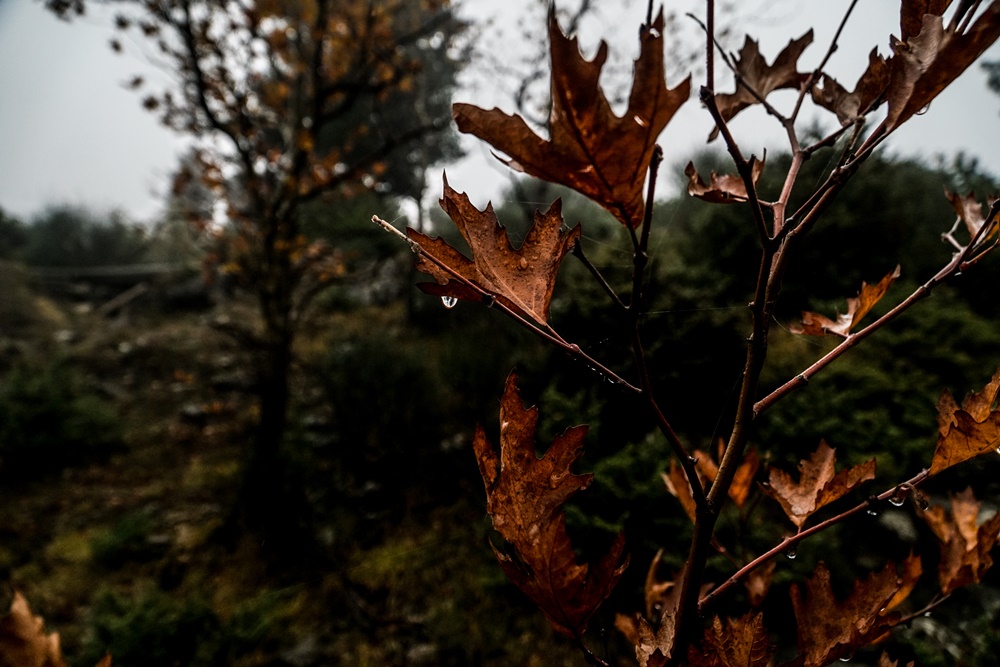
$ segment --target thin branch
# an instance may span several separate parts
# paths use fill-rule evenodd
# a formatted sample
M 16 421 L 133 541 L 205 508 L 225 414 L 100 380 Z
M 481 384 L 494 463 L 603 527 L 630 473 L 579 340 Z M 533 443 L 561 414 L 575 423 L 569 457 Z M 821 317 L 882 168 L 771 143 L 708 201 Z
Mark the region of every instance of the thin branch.
M 838 50 L 838 41 L 856 5 L 858 0 L 852 0 L 843 17 L 820 64 L 814 69 L 807 80 L 801 88 L 795 105 L 792 113 L 789 118 L 793 122 L 797 117 L 800 110 L 806 94 L 814 85 L 823 71 L 832 55 Z
M 624 311 L 628 308 L 600 272 L 598 268 L 593 264 L 585 254 L 579 238 L 575 243 L 573 248 L 572 253 L 587 269 L 605 292 L 612 300 L 616 307 Z
M 977 263 L 985 254 L 993 250 L 997 245 L 992 244 L 982 252 L 972 256 L 973 251 L 981 241 L 992 233 L 990 230 L 1000 225 L 1000 199 L 991 208 L 989 216 L 970 243 L 961 252 L 954 255 L 951 261 L 936 274 L 888 312 L 856 333 L 850 334 L 838 345 L 803 371 L 769 394 L 754 405 L 754 414 L 759 415 L 779 400 L 803 385 L 832 362 L 873 333 L 893 320 L 917 302 L 929 296 L 934 288 L 941 283 Z
M 720 596 L 752 572 L 778 555 L 787 551 L 805 539 L 863 511 L 867 511 L 876 501 L 881 502 L 890 499 L 904 489 L 910 490 L 916 487 L 930 476 L 926 468 L 909 480 L 896 485 L 876 496 L 871 497 L 851 508 L 831 518 L 783 539 L 780 543 L 743 567 L 699 601 L 699 606 L 702 611 Z

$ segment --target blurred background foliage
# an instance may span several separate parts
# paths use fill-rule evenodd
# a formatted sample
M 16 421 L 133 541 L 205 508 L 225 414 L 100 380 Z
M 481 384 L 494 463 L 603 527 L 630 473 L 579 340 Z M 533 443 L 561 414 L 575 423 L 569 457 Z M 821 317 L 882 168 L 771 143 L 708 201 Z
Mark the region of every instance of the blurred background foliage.
M 649 419 L 627 396 L 485 307 L 464 302 L 451 309 L 413 289 L 412 255 L 367 221 L 373 211 L 402 224 L 412 209 L 391 193 L 366 192 L 307 210 L 302 229 L 344 252 L 346 272 L 318 301 L 295 350 L 292 425 L 284 446 L 288 472 L 273 484 L 299 490 L 307 503 L 287 519 L 305 539 L 276 547 L 231 527 L 241 460 L 255 419 L 251 376 L 234 342 L 211 327 L 220 318 L 252 317 L 253 309 L 204 268 L 207 246 L 191 240 L 175 218 L 152 227 L 135 226 L 119 215 L 58 206 L 25 223 L 0 214 L 0 268 L 6 287 L 0 299 L 0 581 L 23 592 L 61 637 L 73 665 L 92 665 L 109 650 L 118 665 L 576 665 L 580 656 L 503 577 L 488 546 L 491 532 L 470 439 L 477 422 L 496 441 L 498 399 L 506 374 L 516 367 L 525 400 L 540 405 L 539 447 L 573 424 L 590 425 L 582 470 L 595 471 L 595 483 L 569 505 L 570 528 L 585 556 L 625 530 L 633 562 L 595 632 L 594 645 L 616 665 L 634 660 L 612 626 L 614 612 L 640 610 L 647 565 L 666 548 L 657 576 L 668 578 L 682 565 L 690 524 L 661 481 L 670 453 Z M 914 474 L 928 463 L 937 432 L 934 406 L 943 388 L 960 396 L 983 385 L 1000 362 L 995 291 L 1000 263 L 989 260 L 922 303 L 770 411 L 751 443 L 769 463 L 791 470 L 825 438 L 845 466 L 877 455 L 879 475 L 856 499 Z M 675 197 L 658 203 L 644 334 L 657 388 L 683 437 L 707 452 L 726 430 L 748 329 L 746 307 L 757 260 L 755 232 L 744 210 Z M 833 344 L 787 333 L 803 309 L 833 315 L 866 282 L 875 282 L 899 264 L 903 274 L 885 301 L 901 299 L 948 260 L 950 249 L 940 238 L 955 217 L 941 190 L 996 192 L 1000 183 L 963 155 L 931 165 L 881 155 L 861 171 L 802 247 L 778 304 L 765 383 L 778 387 Z M 931 574 L 937 545 L 912 510 L 888 506 L 803 543 L 796 559 L 778 562 L 775 587 L 801 580 L 822 557 L 845 589 L 857 573 L 919 549 Z M 995 576 L 894 635 L 889 647 L 921 665 L 991 665 L 1000 626 L 1000 590 Z M 605 212 L 560 188 L 524 180 L 495 204 L 515 244 L 525 235 L 532 211 L 562 196 L 566 223 L 583 225 L 583 250 L 614 287 L 630 282 L 630 241 Z M 628 376 L 632 352 L 610 303 L 579 262 L 569 258 L 562 269 L 551 318 L 562 335 Z M 741 559 L 763 551 L 793 529 L 766 498 L 726 513 L 719 536 Z M 46 268 L 132 265 L 177 262 L 177 272 L 148 278 L 148 295 L 109 310 L 124 286 L 72 277 L 55 287 Z M 928 488 L 934 503 L 972 483 L 981 497 L 996 497 L 999 460 L 982 460 L 949 473 Z M 768 610 L 790 642 L 794 623 L 787 597 L 778 594 Z M 773 155 L 763 176 L 763 192 L 775 192 L 788 157 Z M 167 297 L 192 280 L 206 293 L 202 306 Z M 807 163 L 801 182 L 817 182 L 831 165 L 822 153 Z M 440 212 L 430 213 L 432 230 L 453 240 L 457 234 Z M 710 561 L 710 580 L 723 581 L 733 566 L 722 557 Z M 725 162 L 708 152 L 694 159 L 702 173 Z

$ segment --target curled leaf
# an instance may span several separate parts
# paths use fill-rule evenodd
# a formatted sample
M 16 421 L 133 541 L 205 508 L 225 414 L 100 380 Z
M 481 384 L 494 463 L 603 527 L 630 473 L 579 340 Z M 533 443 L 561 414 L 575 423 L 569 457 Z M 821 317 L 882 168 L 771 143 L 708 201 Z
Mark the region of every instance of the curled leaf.
M 590 564 L 578 564 L 566 527 L 562 504 L 573 494 L 589 485 L 593 475 L 575 475 L 569 469 L 580 455 L 586 426 L 573 427 L 558 437 L 541 459 L 536 456 L 534 438 L 538 415 L 537 408 L 524 409 L 516 385 L 516 377 L 512 372 L 507 380 L 500 411 L 500 453 L 499 458 L 481 427 L 476 430 L 473 445 L 487 492 L 487 508 L 495 528 L 515 552 L 510 555 L 493 546 L 496 556 L 506 574 L 542 611 L 555 630 L 575 638 L 582 636 L 590 618 L 611 592 L 627 565 L 627 558 L 623 559 L 624 537 L 620 533 L 608 552 L 598 562 Z
M 943 595 L 963 586 L 981 581 L 982 577 L 993 564 L 991 552 L 1000 534 L 1000 513 L 996 513 L 980 526 L 978 522 L 981 505 L 969 487 L 965 492 L 951 496 L 951 511 L 949 515 L 942 506 L 936 505 L 918 514 L 931 528 L 941 545 L 941 559 L 939 565 L 939 580 Z
M 938 403 L 938 416 L 939 434 L 929 473 L 934 474 L 984 453 L 995 452 L 1000 445 L 1000 409 L 995 408 L 1000 390 L 1000 367 L 982 392 L 969 394 L 960 408 L 950 392 L 944 391 Z
M 603 41 L 592 61 L 582 58 L 576 38 L 564 36 L 552 10 L 548 16 L 552 69 L 549 140 L 539 137 L 521 117 L 507 114 L 498 109 L 486 110 L 467 104 L 453 104 L 453 114 L 460 131 L 473 134 L 509 156 L 505 162 L 513 168 L 551 182 L 564 184 L 601 204 L 626 226 L 634 228 L 640 224 L 644 211 L 643 184 L 657 138 L 678 109 L 690 96 L 690 77 L 672 90 L 665 83 L 663 32 L 664 22 L 662 10 L 652 25 L 641 30 L 641 53 L 634 67 L 632 88 L 626 113 L 620 117 L 615 114 L 599 85 L 600 74 L 607 57 L 607 46 Z
M 945 188 L 945 195 L 959 219 L 964 225 L 969 234 L 970 241 L 975 238 L 986 221 L 982 206 L 971 191 L 963 196 Z M 989 201 L 990 205 L 997 199 L 994 197 Z
M 809 517 L 819 509 L 844 496 L 862 482 L 873 479 L 875 475 L 875 459 L 835 473 L 835 449 L 828 446 L 825 442 L 821 442 L 818 448 L 808 460 L 803 460 L 799 462 L 800 478 L 796 483 L 791 475 L 779 469 L 770 468 L 769 484 L 765 489 L 766 493 L 779 502 L 788 517 L 797 527 L 801 527 Z
M 710 182 L 707 184 L 702 180 L 693 163 L 689 162 L 684 173 L 689 179 L 687 190 L 689 195 L 714 203 L 728 203 L 743 202 L 748 199 L 748 193 L 744 180 L 737 174 L 718 175 L 713 170 L 710 175 Z M 751 166 L 752 182 L 756 184 L 764 168 L 764 159 L 758 160 L 753 155 L 750 160 Z
M 545 326 L 560 263 L 582 234 L 579 225 L 568 231 L 562 230 L 561 201 L 557 199 L 544 214 L 536 210 L 534 222 L 518 250 L 512 247 L 506 229 L 499 222 L 490 203 L 482 212 L 476 208 L 465 193 L 458 193 L 450 187 L 445 176 L 442 207 L 449 215 L 472 250 L 472 261 L 440 238 L 431 238 L 415 230 L 407 229 L 407 237 L 417 242 L 426 254 L 431 255 L 454 272 L 519 313 Z M 422 284 L 420 289 L 431 294 L 469 300 L 482 300 L 479 292 L 460 281 L 434 261 L 421 256 L 416 267 L 435 278 L 439 284 Z
M 842 126 L 850 125 L 855 120 L 880 104 L 889 81 L 889 67 L 886 59 L 877 53 L 877 49 L 873 49 L 869 57 L 869 65 L 856 84 L 854 90 L 848 93 L 844 87 L 834 79 L 825 74 L 822 78 L 822 86 L 816 84 L 811 91 L 814 103 L 835 113 Z
M 900 275 L 900 267 L 897 265 L 893 272 L 884 277 L 877 285 L 870 285 L 863 282 L 862 287 L 857 297 L 849 298 L 847 312 L 842 314 L 838 313 L 836 322 L 820 314 L 811 312 L 803 312 L 801 324 L 790 326 L 790 332 L 797 334 L 814 335 L 818 336 L 830 334 L 838 335 L 846 338 L 854 326 L 859 323 L 885 294 L 894 282 Z
M 888 112 L 881 129 L 889 133 L 926 106 L 960 74 L 966 70 L 1000 35 L 1000 3 L 992 1 L 979 16 L 962 30 L 954 22 L 945 28 L 941 14 L 948 4 L 939 2 L 904 3 L 901 17 L 902 39 L 891 38 L 891 47 L 894 53 L 890 61 L 890 82 L 887 90 Z M 920 18 L 919 32 L 916 25 L 916 16 L 921 11 L 925 11 Z

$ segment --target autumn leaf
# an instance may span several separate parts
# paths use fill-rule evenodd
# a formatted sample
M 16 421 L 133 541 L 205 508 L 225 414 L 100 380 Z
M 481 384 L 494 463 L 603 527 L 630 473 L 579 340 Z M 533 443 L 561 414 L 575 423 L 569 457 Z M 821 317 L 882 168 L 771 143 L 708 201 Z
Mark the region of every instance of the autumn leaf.
M 755 449 L 750 449 L 746 453 L 735 473 L 727 494 L 739 509 L 743 507 L 753 486 L 753 480 L 760 466 L 760 458 Z M 671 459 L 669 472 L 661 474 L 665 486 L 668 492 L 679 500 L 687 516 L 694 522 L 696 506 L 690 485 L 684 472 L 674 459 Z M 694 451 L 696 462 L 695 467 L 699 478 L 706 487 L 715 481 L 719 467 L 708 452 Z M 720 442 L 720 460 L 722 452 Z
M 688 663 L 691 667 L 765 667 L 769 662 L 773 653 L 766 627 L 763 622 L 763 614 L 751 612 L 737 619 L 727 619 L 724 623 L 717 615 L 707 630 L 700 654 L 693 651 Z
M 903 561 L 899 577 L 899 582 L 900 587 L 885 608 L 885 611 L 892 611 L 901 605 L 908 597 L 916 585 L 923 573 L 922 561 L 918 555 L 912 553 Z
M 562 230 L 561 202 L 557 199 L 544 214 L 536 210 L 534 222 L 518 250 L 512 247 L 506 229 L 499 222 L 490 203 L 483 211 L 478 210 L 464 193 L 458 193 L 451 188 L 445 175 L 441 206 L 449 215 L 472 250 L 473 260 L 469 259 L 441 238 L 431 238 L 413 229 L 407 229 L 407 237 L 418 243 L 423 250 L 466 280 L 484 290 L 516 312 L 541 324 L 546 324 L 558 269 L 563 259 L 580 237 L 579 225 L 568 231 Z M 462 282 L 429 258 L 421 256 L 416 267 L 435 278 L 439 284 L 423 283 L 420 289 L 431 294 L 468 300 L 481 301 L 480 293 Z
M 494 545 L 494 552 L 507 576 L 540 607 L 554 629 L 577 639 L 584 633 L 589 619 L 610 593 L 627 565 L 627 557 L 623 561 L 624 536 L 619 534 L 609 551 L 595 564 L 578 564 L 567 532 L 562 504 L 573 494 L 589 485 L 593 475 L 574 475 L 569 469 L 580 455 L 586 426 L 575 427 L 558 436 L 542 458 L 536 456 L 534 438 L 538 415 L 537 408 L 524 409 L 516 385 L 516 377 L 512 372 L 507 380 L 500 411 L 500 453 L 499 457 L 480 426 L 476 430 L 473 445 L 487 492 L 487 508 L 496 529 L 513 550 L 513 554 L 504 553 Z
M 892 660 L 885 651 L 883 652 L 879 658 L 878 667 L 898 667 L 898 660 Z M 907 663 L 906 667 L 914 667 L 914 662 L 912 661 Z
M 838 313 L 836 322 L 820 314 L 809 312 L 802 312 L 802 324 L 790 326 L 791 333 L 818 336 L 829 334 L 839 335 L 846 338 L 854 326 L 859 323 L 885 294 L 894 282 L 900 275 L 900 267 L 897 265 L 893 272 L 884 277 L 878 284 L 873 286 L 863 282 L 862 287 L 857 297 L 849 298 L 847 312 L 842 314 Z
M 892 38 L 890 44 L 894 54 L 890 60 L 890 81 L 887 91 L 888 113 L 880 128 L 885 132 L 891 132 L 926 106 L 1000 37 L 1000 2 L 994 1 L 968 26 L 950 25 L 945 27 L 941 14 L 949 3 L 939 2 L 904 3 L 901 17 L 902 39 Z M 917 13 L 927 11 L 920 18 L 920 26 L 917 30 Z
M 885 612 L 885 607 L 893 598 L 901 585 L 894 564 L 888 563 L 880 572 L 874 572 L 865 579 L 856 581 L 849 595 L 841 602 L 836 599 L 831 586 L 829 570 L 821 561 L 810 579 L 805 582 L 804 592 L 798 583 L 792 586 L 791 595 L 797 623 L 799 655 L 796 660 L 786 663 L 787 667 L 820 667 L 843 657 L 850 656 L 858 648 L 873 642 L 902 619 L 898 612 Z
M 665 609 L 657 628 L 653 628 L 644 618 L 638 618 L 638 640 L 635 646 L 636 657 L 640 667 L 664 667 L 671 656 L 674 643 L 675 615 L 675 609 Z
M 718 175 L 713 170 L 710 175 L 710 180 L 708 185 L 702 180 L 693 163 L 689 162 L 684 172 L 688 179 L 687 191 L 689 195 L 714 203 L 728 203 L 743 202 L 748 199 L 748 193 L 742 177 L 737 174 Z M 765 163 L 763 159 L 759 160 L 752 156 L 750 157 L 752 181 L 756 184 L 764 168 Z
M 1000 445 L 1000 409 L 994 408 L 1000 393 L 1000 367 L 982 392 L 969 394 L 960 408 L 951 393 L 945 390 L 938 403 L 938 418 L 939 434 L 929 473 L 934 474 L 984 453 L 995 452 Z
M 830 76 L 823 74 L 822 85 L 815 85 L 811 92 L 814 103 L 835 113 L 842 126 L 848 125 L 880 104 L 883 98 L 883 94 L 889 82 L 889 63 L 873 49 L 869 57 L 869 65 L 856 84 L 853 91 L 848 93 L 844 87 Z
M 488 111 L 468 104 L 453 104 L 453 114 L 460 131 L 473 134 L 509 156 L 505 162 L 511 167 L 547 181 L 566 185 L 600 203 L 627 227 L 634 228 L 640 224 L 644 213 L 643 184 L 657 138 L 677 110 L 690 96 L 690 77 L 672 90 L 665 83 L 662 9 L 652 26 L 644 26 L 641 32 L 641 52 L 634 66 L 632 87 L 627 109 L 621 118 L 615 114 L 599 85 L 600 74 L 607 57 L 607 46 L 603 41 L 592 61 L 582 58 L 576 38 L 567 38 L 559 28 L 553 8 L 548 16 L 552 71 L 549 140 L 539 137 L 521 117 L 507 114 L 496 108 Z
M 941 547 L 941 559 L 939 565 L 939 580 L 943 595 L 963 586 L 980 581 L 993 562 L 991 552 L 1000 534 L 1000 513 L 995 514 L 980 526 L 978 522 L 981 503 L 975 499 L 971 488 L 967 488 L 965 492 L 951 496 L 951 511 L 949 516 L 941 505 L 936 505 L 918 514 L 929 526 L 939 540 Z
M 873 479 L 875 475 L 875 459 L 835 473 L 835 449 L 822 442 L 810 458 L 799 462 L 800 478 L 796 483 L 790 474 L 775 468 L 770 469 L 768 486 L 764 487 L 766 493 L 779 502 L 789 518 L 799 529 L 811 515 L 821 508 L 845 495 L 862 482 Z
M 957 216 L 961 220 L 969 234 L 970 240 L 974 239 L 986 221 L 982 206 L 976 199 L 974 193 L 970 192 L 963 196 L 952 192 L 945 187 L 945 194 Z M 995 197 L 988 202 L 992 205 L 996 201 Z
M 16 592 L 8 614 L 0 619 L 0 667 L 67 667 L 61 655 L 59 633 L 45 634 L 43 618 L 33 615 L 25 598 L 20 592 Z
M 732 93 L 715 95 L 716 104 L 723 119 L 728 121 L 744 109 L 759 102 L 775 90 L 788 88 L 799 89 L 808 79 L 810 74 L 797 72 L 797 61 L 803 51 L 813 40 L 813 30 L 809 31 L 799 38 L 790 41 L 777 57 L 772 65 L 768 65 L 760 53 L 757 41 L 747 36 L 734 67 L 742 80 L 738 80 L 736 91 Z M 715 127 L 709 137 L 709 142 L 718 135 L 719 129 Z

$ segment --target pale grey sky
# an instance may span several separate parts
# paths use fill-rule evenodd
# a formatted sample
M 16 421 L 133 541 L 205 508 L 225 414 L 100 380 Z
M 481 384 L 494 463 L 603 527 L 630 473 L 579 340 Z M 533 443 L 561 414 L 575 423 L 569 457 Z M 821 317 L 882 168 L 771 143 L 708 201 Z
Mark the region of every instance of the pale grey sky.
M 26 218 L 52 203 L 77 203 L 99 208 L 119 207 L 138 220 L 155 217 L 184 143 L 175 135 L 158 125 L 155 117 L 142 109 L 139 96 L 120 85 L 146 66 L 136 55 L 117 56 L 108 48 L 110 16 L 95 13 L 70 25 L 57 20 L 33 0 L 0 0 L 0 208 Z M 916 118 L 896 134 L 888 148 L 895 153 L 927 157 L 962 150 L 976 157 L 994 173 L 1000 173 L 1000 98 L 986 92 L 984 72 L 975 66 L 938 98 L 926 115 Z M 802 70 L 817 64 L 832 37 L 847 0 L 786 2 L 762 3 L 738 24 L 760 39 L 762 53 L 770 61 L 789 39 L 814 26 L 817 38 L 799 62 Z M 849 89 L 866 65 L 869 50 L 876 45 L 887 55 L 889 33 L 898 31 L 898 1 L 862 0 L 829 67 Z M 606 35 L 620 63 L 634 56 L 636 29 L 645 11 L 645 2 L 604 0 L 596 18 L 583 27 L 581 41 L 589 56 L 599 36 Z M 486 146 L 468 137 L 469 156 L 448 170 L 451 183 L 481 204 L 498 194 L 507 179 Z M 712 121 L 693 99 L 683 107 L 661 137 L 669 165 L 703 146 Z M 783 132 L 755 108 L 734 120 L 733 129 L 746 151 L 783 150 Z M 532 0 L 465 0 L 466 12 L 477 19 L 494 15 L 498 25 L 512 25 Z M 510 105 L 506 90 L 492 77 L 472 77 L 458 98 L 485 107 Z M 692 0 L 671 0 L 667 9 L 697 11 L 703 3 Z M 731 81 L 720 68 L 718 91 L 732 90 Z M 733 35 L 728 48 L 736 51 L 742 43 L 742 35 Z M 986 57 L 1000 60 L 1000 47 L 994 46 Z M 686 38 L 693 43 L 698 37 L 693 22 Z M 789 97 L 773 96 L 778 106 Z M 516 48 L 514 39 L 505 46 Z

